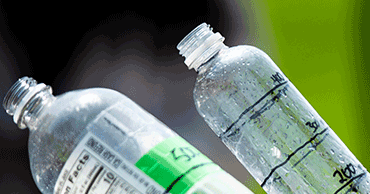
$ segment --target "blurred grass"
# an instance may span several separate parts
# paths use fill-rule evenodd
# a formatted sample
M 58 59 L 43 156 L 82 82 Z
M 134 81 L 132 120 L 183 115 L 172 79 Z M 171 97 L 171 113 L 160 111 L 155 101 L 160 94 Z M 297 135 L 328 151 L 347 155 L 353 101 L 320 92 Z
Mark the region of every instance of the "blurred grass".
M 340 1 L 334 0 L 319 1 L 315 0 L 286 0 L 282 1 L 270 0 L 237 0 L 243 12 L 252 11 L 244 14 L 255 19 L 254 26 L 249 26 L 251 34 L 255 35 L 254 44 L 266 52 L 299 90 L 366 168 L 370 170 L 370 162 L 369 158 L 370 152 L 370 131 L 366 129 L 370 125 L 370 120 L 365 117 L 370 114 L 369 95 L 369 78 L 370 66 L 365 64 L 370 61 L 370 56 L 365 54 L 370 50 L 369 43 L 367 22 L 369 14 L 364 10 L 370 6 L 363 0 L 344 0 Z M 246 185 L 256 193 L 265 193 L 255 181 L 249 180 Z

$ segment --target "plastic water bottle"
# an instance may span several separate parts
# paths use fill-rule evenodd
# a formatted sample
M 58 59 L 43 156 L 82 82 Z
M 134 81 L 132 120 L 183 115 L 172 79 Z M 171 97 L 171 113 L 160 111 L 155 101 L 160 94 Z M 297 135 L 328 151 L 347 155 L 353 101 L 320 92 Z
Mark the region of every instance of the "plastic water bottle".
M 267 193 L 332 193 L 370 193 L 370 178 L 368 172 L 294 86 L 269 57 L 262 51 L 255 47 L 246 45 L 230 47 L 225 46 L 223 42 L 224 38 L 218 33 L 213 33 L 209 26 L 203 23 L 190 32 L 178 45 L 179 53 L 185 57 L 185 63 L 190 69 L 194 68 L 198 75 L 194 90 L 194 99 L 197 110 L 211 128 L 251 174 Z
M 38 84 L 31 78 L 23 77 L 12 86 L 6 95 L 3 104 L 8 114 L 13 115 L 14 121 L 21 129 L 28 127 L 30 131 L 29 144 L 29 153 L 32 175 L 38 187 L 42 193 L 69 194 L 159 194 L 170 193 L 174 194 L 191 193 L 199 193 L 203 194 L 214 193 L 251 193 L 248 189 L 158 120 L 121 93 L 110 89 L 96 88 L 72 91 L 56 97 L 52 95 L 51 88 L 42 83 Z

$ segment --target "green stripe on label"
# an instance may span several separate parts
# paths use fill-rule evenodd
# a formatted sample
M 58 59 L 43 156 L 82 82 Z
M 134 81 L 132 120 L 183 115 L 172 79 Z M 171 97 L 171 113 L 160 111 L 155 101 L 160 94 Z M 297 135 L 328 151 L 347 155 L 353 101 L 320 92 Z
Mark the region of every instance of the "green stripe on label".
M 185 192 L 189 189 L 198 181 L 205 176 L 218 171 L 222 171 L 222 169 L 185 140 L 178 136 L 167 139 L 157 145 L 141 158 L 135 165 L 158 183 L 165 188 L 167 193 L 185 194 Z

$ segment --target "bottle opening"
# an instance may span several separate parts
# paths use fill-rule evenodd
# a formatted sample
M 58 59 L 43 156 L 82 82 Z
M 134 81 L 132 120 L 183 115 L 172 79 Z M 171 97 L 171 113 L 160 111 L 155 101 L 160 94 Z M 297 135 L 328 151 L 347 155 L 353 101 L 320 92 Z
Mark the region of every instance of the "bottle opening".
M 49 90 L 51 94 L 51 88 L 42 83 L 37 85 L 37 81 L 32 78 L 26 77 L 22 77 L 11 87 L 4 98 L 3 105 L 4 108 L 9 115 L 13 115 L 13 119 L 16 124 L 18 124 L 19 128 L 23 129 L 26 127 L 21 118 L 27 104 L 35 95 L 41 91 L 45 90 Z
M 20 102 L 23 98 L 28 92 L 30 87 L 36 86 L 37 84 L 36 80 L 32 78 L 26 77 L 22 77 L 15 83 L 14 83 L 5 96 L 3 102 L 3 106 L 6 111 L 8 115 L 14 115 L 15 111 L 15 110 Z
M 213 56 L 224 46 L 223 42 L 225 37 L 222 37 L 220 33 L 213 33 L 211 27 L 205 23 L 202 23 L 194 29 L 177 45 L 177 49 L 179 50 L 181 55 L 185 57 L 185 63 L 189 69 L 195 68 L 193 69 L 197 70 L 200 65 L 205 62 Z

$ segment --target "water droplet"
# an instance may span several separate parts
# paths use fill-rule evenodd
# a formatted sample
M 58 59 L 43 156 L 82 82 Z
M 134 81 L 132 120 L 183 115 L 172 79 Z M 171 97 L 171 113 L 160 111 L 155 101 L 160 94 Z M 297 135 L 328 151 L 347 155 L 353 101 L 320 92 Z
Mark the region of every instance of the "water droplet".
M 289 110 L 290 107 L 288 103 L 286 103 L 286 106 Z
M 299 109 L 297 105 L 294 103 L 293 104 L 293 105 L 297 111 Z M 288 96 L 283 96 L 286 98 Z
M 344 158 L 343 160 L 343 155 L 341 154 L 340 153 L 338 158 L 340 163 L 343 163 L 341 164 L 345 163 Z
M 289 128 L 291 124 L 288 122 L 286 125 L 286 129 L 288 129 Z
M 316 146 L 314 146 L 310 145 L 309 147 L 308 145 L 308 149 L 312 151 L 315 151 L 316 150 Z
M 286 139 L 288 135 L 286 134 L 288 133 L 283 133 L 284 138 Z
M 290 119 L 294 120 L 293 119 L 295 118 L 291 115 L 289 115 Z
M 309 113 L 311 117 L 311 119 L 314 119 L 314 115 L 310 112 Z
M 297 137 L 296 136 L 296 140 L 300 145 L 302 142 L 301 138 Z
M 262 160 L 260 160 L 262 165 L 263 164 L 265 163 L 265 162 L 263 158 L 259 158 Z

